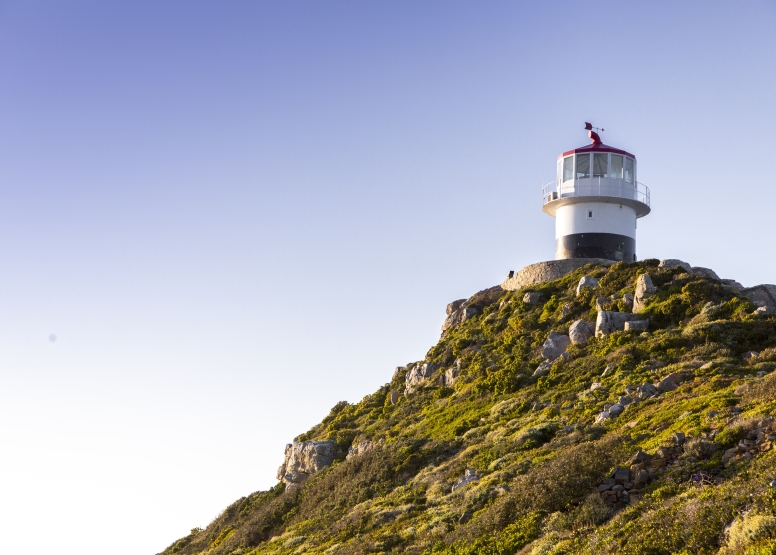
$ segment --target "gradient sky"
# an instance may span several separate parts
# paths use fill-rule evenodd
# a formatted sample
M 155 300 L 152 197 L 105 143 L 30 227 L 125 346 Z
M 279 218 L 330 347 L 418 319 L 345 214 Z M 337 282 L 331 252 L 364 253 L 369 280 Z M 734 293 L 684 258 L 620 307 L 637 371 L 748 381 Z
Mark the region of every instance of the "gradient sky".
M 603 141 L 637 154 L 640 180 L 651 188 L 653 213 L 638 223 L 638 257 L 680 258 L 750 285 L 776 282 L 776 259 L 773 252 L 776 150 L 776 8 L 772 2 L 193 2 L 72 2 L 0 1 L 0 513 L 3 553 L 155 554 L 195 526 L 206 526 L 230 501 L 273 485 L 285 444 L 315 424 L 340 400 L 355 402 L 390 379 L 394 366 L 421 359 L 438 338 L 446 303 L 499 283 L 508 272 L 554 256 L 554 220 L 541 212 L 541 185 L 554 179 L 556 156 L 586 143 L 585 120 L 604 127 Z

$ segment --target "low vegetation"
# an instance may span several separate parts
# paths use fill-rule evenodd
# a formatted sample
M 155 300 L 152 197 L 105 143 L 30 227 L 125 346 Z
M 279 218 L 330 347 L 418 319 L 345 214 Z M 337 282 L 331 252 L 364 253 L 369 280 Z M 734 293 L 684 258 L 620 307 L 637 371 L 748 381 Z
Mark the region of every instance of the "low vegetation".
M 348 554 L 352 553 L 479 554 L 776 554 L 776 458 L 768 437 L 776 400 L 776 316 L 753 314 L 756 307 L 734 290 L 711 278 L 687 274 L 682 268 L 662 269 L 654 259 L 636 263 L 583 268 L 561 279 L 514 292 L 488 289 L 469 300 L 478 313 L 446 332 L 421 363 L 433 363 L 439 370 L 405 396 L 405 370 L 397 372 L 390 383 L 355 404 L 339 402 L 319 424 L 300 436 L 300 441 L 333 439 L 341 456 L 303 485 L 287 489 L 284 484 L 237 500 L 204 529 L 197 528 L 165 549 L 164 555 Z M 570 347 L 545 376 L 533 377 L 542 360 L 541 347 L 550 332 L 566 333 L 576 319 L 596 320 L 596 302 L 606 310 L 628 311 L 625 293 L 633 293 L 638 275 L 648 272 L 658 291 L 646 301 L 644 313 L 650 320 L 649 332 L 617 332 Z M 653 384 L 674 372 L 684 377 L 678 388 L 629 404 L 618 417 L 601 419 L 597 416 L 638 384 Z M 650 480 L 635 487 L 631 457 L 641 450 L 659 461 L 663 452 L 676 452 L 669 464 L 653 466 Z M 608 497 L 599 491 L 619 468 L 626 469 L 631 492 Z M 599 286 L 576 294 L 575 287 L 584 274 L 600 278 Z M 375 447 L 346 459 L 349 446 L 374 441 Z M 451 366 L 460 370 L 453 384 L 446 386 L 442 376 Z M 522 301 L 526 292 L 541 292 L 543 301 L 533 304 Z M 469 468 L 477 476 L 471 483 L 454 488 Z

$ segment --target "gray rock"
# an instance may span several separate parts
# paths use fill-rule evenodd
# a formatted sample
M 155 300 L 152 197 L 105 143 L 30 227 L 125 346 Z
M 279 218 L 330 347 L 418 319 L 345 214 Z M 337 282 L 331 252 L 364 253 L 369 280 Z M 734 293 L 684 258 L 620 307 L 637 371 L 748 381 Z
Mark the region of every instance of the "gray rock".
M 618 400 L 618 404 L 622 405 L 623 407 L 628 405 L 634 402 L 636 400 L 631 397 L 626 395 L 627 396 L 620 396 Z
M 683 269 L 688 273 L 693 273 L 693 269 L 690 264 L 685 262 L 678 259 L 666 259 L 660 261 L 658 268 L 663 269 L 671 269 L 679 267 Z
M 523 302 L 527 304 L 534 305 L 539 303 L 542 301 L 543 295 L 539 292 L 527 292 L 523 297 Z
M 405 394 L 412 392 L 415 388 L 431 376 L 437 369 L 438 365 L 434 363 L 425 363 L 423 364 L 418 364 L 412 367 L 407 373 L 405 380 L 406 385 Z
M 554 360 L 564 353 L 571 343 L 571 339 L 566 335 L 554 332 L 550 332 L 542 347 L 541 353 L 543 358 L 550 361 Z
M 608 300 L 604 297 L 598 297 L 597 296 L 595 306 L 596 304 L 596 309 L 597 311 L 601 311 L 605 309 L 605 306 Z
M 446 314 L 449 316 L 453 314 L 454 312 L 458 311 L 461 306 L 466 300 L 467 299 L 460 299 L 448 304 L 446 308 Z
M 569 338 L 572 344 L 582 346 L 586 345 L 594 333 L 594 329 L 590 322 L 580 319 L 572 323 L 569 329 Z
M 722 284 L 738 292 L 742 291 L 744 289 L 743 285 L 735 280 L 731 279 L 721 279 Z
M 624 323 L 624 331 L 644 331 L 648 329 L 649 319 L 645 319 L 643 320 L 629 320 Z
M 397 391 L 392 391 L 390 394 L 390 401 L 392 405 L 396 405 L 400 397 L 400 393 Z
M 533 373 L 532 377 L 540 377 L 545 375 L 549 373 L 553 365 L 553 361 L 546 360 L 541 363 Z
M 632 310 L 633 305 L 634 301 L 634 295 L 629 293 L 625 293 L 622 298 L 625 305 L 629 310 Z
M 617 331 L 623 331 L 625 323 L 626 322 L 636 317 L 632 314 L 619 312 L 603 311 L 599 311 L 597 317 L 595 329 L 595 333 L 596 337 L 601 337 Z
M 637 278 L 636 285 L 636 291 L 634 296 L 633 311 L 635 314 L 643 309 L 645 301 L 654 294 L 657 290 L 648 274 L 642 274 Z
M 441 378 L 442 384 L 443 386 L 450 387 L 452 386 L 460 373 L 460 369 L 458 365 L 454 365 L 445 371 Z
M 610 417 L 614 417 L 618 416 L 623 412 L 624 408 L 624 406 L 618 403 L 612 405 L 608 410 Z
M 758 315 L 768 315 L 773 314 L 776 310 L 773 309 L 767 306 L 761 306 L 759 307 L 753 311 L 753 314 Z
M 680 445 L 684 444 L 685 438 L 685 434 L 682 432 L 677 432 L 673 434 L 672 438 L 675 444 Z
M 671 373 L 660 381 L 657 385 L 657 387 L 660 391 L 665 392 L 671 391 L 675 390 L 684 378 L 683 374 L 677 373 Z
M 337 443 L 331 439 L 324 441 L 298 442 L 286 444 L 284 462 L 278 470 L 277 478 L 285 483 L 287 488 L 303 483 L 313 474 L 332 464 L 336 456 L 337 450 Z
M 635 394 L 640 399 L 646 399 L 655 396 L 659 394 L 659 389 L 654 385 L 649 383 L 645 383 L 637 387 Z
M 599 413 L 598 414 L 595 419 L 595 423 L 600 423 L 605 421 L 611 418 L 611 416 L 609 412 L 605 410 Z
M 452 492 L 462 488 L 471 483 L 480 480 L 476 473 L 474 469 L 467 468 L 462 478 L 452 486 Z
M 576 290 L 576 295 L 580 295 L 582 289 L 586 287 L 593 288 L 597 287 L 600 279 L 590 276 L 583 276 L 578 283 Z
M 612 477 L 618 484 L 622 484 L 629 481 L 630 476 L 630 472 L 628 468 L 617 467 L 612 473 Z
M 461 323 L 462 323 L 469 319 L 477 314 L 478 314 L 478 310 L 476 308 L 470 307 L 466 307 L 461 310 Z
M 718 281 L 720 280 L 719 276 L 712 270 L 708 268 L 700 267 L 692 267 L 691 269 L 693 274 L 709 278 Z

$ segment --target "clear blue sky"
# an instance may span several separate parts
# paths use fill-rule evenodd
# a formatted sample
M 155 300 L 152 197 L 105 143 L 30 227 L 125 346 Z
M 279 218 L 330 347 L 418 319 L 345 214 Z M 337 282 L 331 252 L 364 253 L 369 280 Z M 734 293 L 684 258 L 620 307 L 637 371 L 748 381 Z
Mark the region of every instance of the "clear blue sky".
M 653 213 L 638 224 L 639 258 L 681 258 L 749 285 L 776 282 L 773 234 L 776 71 L 776 8 L 772 2 L 183 2 L 1 2 L 0 7 L 0 378 L 0 518 L 5 552 L 102 554 L 154 554 L 195 526 L 204 526 L 234 499 L 274 484 L 284 444 L 319 421 L 338 400 L 356 401 L 390 379 L 394 366 L 421 359 L 438 337 L 446 303 L 500 282 L 509 270 L 554 257 L 553 221 L 540 210 L 540 186 L 553 179 L 557 154 L 587 143 L 583 121 L 605 127 L 603 141 L 637 154 L 640 180 L 651 188 Z

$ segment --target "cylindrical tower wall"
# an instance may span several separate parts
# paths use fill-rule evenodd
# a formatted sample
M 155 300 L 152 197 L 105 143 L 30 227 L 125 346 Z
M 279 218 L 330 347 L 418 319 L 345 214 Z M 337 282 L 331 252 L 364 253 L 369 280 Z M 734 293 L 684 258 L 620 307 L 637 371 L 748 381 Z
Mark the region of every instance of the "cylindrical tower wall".
M 556 214 L 556 259 L 583 258 L 601 258 L 615 260 L 636 261 L 636 227 L 637 215 L 635 209 L 627 205 L 609 202 L 577 202 L 558 207 Z

